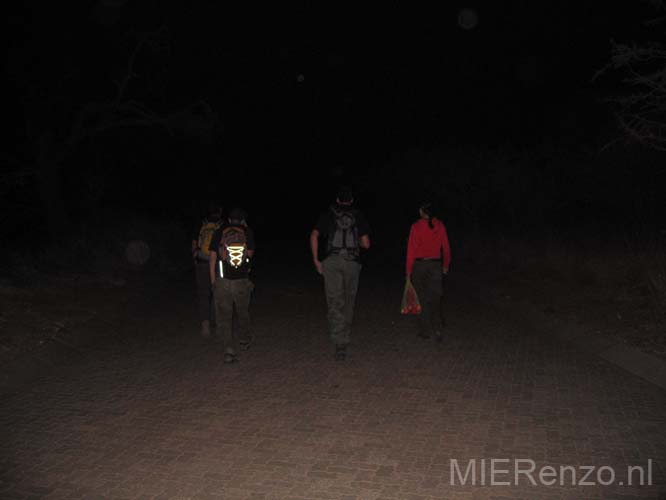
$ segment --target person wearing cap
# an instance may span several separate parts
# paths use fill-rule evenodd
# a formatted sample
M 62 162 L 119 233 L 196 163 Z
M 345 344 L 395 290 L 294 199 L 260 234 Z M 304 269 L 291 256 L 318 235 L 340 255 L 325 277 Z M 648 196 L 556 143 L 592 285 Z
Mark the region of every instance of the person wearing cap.
M 210 250 L 211 256 L 209 270 L 214 296 L 218 337 L 222 340 L 224 348 L 224 363 L 233 363 L 237 361 L 237 351 L 249 349 L 252 339 L 250 327 L 249 305 L 254 286 L 250 279 L 251 261 L 255 252 L 254 231 L 246 224 L 247 214 L 243 209 L 235 208 L 229 214 L 228 223 L 216 231 L 211 239 Z M 237 333 L 233 329 L 233 320 L 234 310 L 237 316 Z
M 442 288 L 442 275 L 448 274 L 451 258 L 451 254 L 447 232 L 443 223 L 433 215 L 433 205 L 427 201 L 419 206 L 419 219 L 412 224 L 408 240 L 406 266 L 406 277 L 412 281 L 415 290 L 419 298 L 422 309 L 419 316 L 420 324 L 419 337 L 428 338 L 434 333 L 436 340 L 440 343 L 443 337 L 443 327 L 441 306 Z
M 315 268 L 319 274 L 323 275 L 328 311 L 327 318 L 330 337 L 335 345 L 335 360 L 344 361 L 346 357 L 347 347 L 350 341 L 355 301 L 361 269 L 360 250 L 370 248 L 369 230 L 368 223 L 363 213 L 353 206 L 354 200 L 350 187 L 341 187 L 338 192 L 335 204 L 321 215 L 310 235 L 310 247 Z M 319 260 L 319 237 L 326 241 L 323 261 Z

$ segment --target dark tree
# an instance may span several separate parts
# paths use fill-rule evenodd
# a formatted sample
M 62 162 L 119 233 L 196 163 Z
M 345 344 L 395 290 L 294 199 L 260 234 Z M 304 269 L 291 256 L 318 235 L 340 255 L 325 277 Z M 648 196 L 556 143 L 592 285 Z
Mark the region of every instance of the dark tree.
M 177 132 L 203 137 L 212 134 L 217 124 L 217 116 L 206 101 L 171 100 L 159 92 L 160 68 L 168 63 L 172 38 L 167 22 L 142 30 L 129 23 L 121 23 L 120 19 L 133 14 L 124 12 L 127 2 L 122 0 L 100 0 L 90 12 L 66 12 L 65 17 L 72 15 L 83 24 L 83 28 L 76 28 L 74 23 L 63 21 L 59 23 L 47 18 L 54 13 L 34 6 L 22 14 L 27 18 L 34 15 L 37 19 L 30 27 L 34 41 L 14 47 L 11 53 L 9 70 L 20 97 L 24 126 L 24 142 L 28 153 L 22 161 L 11 159 L 7 161 L 16 165 L 13 175 L 2 179 L 4 184 L 16 183 L 28 177 L 33 179 L 52 237 L 68 231 L 70 224 L 62 183 L 68 160 L 84 145 L 102 136 L 118 137 L 139 127 L 160 128 L 166 135 Z M 62 30 L 78 30 L 66 43 L 59 41 Z
M 609 99 L 614 106 L 618 123 L 624 138 L 661 151 L 666 151 L 666 46 L 660 41 L 637 43 L 619 43 L 613 41 L 611 61 L 598 75 L 612 69 L 622 72 L 624 92 Z M 666 19 L 666 14 L 645 23 L 647 28 L 663 29 Z M 663 15 L 665 6 L 663 0 L 650 0 L 651 4 Z

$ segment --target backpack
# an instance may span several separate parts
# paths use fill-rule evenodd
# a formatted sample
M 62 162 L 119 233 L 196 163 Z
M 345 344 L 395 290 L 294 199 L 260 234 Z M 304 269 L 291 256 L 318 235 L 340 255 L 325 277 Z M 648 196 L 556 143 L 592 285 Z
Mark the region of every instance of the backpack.
M 220 226 L 220 222 L 204 220 L 199 233 L 198 242 L 198 249 L 197 258 L 201 260 L 210 261 L 210 251 L 209 249 L 213 234 Z
M 354 259 L 358 258 L 359 254 L 358 229 L 354 210 L 337 207 L 330 207 L 333 214 L 333 224 L 329 233 L 328 242 L 329 253 L 337 254 Z
M 239 269 L 247 260 L 247 239 L 246 230 L 241 226 L 232 225 L 223 229 L 218 250 L 218 254 L 221 262 L 235 269 Z

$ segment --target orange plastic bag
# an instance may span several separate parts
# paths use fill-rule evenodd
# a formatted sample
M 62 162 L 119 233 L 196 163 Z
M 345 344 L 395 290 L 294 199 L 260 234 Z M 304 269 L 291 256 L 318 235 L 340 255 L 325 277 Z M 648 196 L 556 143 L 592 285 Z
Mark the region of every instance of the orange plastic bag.
M 410 279 L 408 278 L 405 283 L 401 307 L 401 314 L 413 314 L 417 315 L 420 314 L 422 309 L 416 292 L 412 284 Z

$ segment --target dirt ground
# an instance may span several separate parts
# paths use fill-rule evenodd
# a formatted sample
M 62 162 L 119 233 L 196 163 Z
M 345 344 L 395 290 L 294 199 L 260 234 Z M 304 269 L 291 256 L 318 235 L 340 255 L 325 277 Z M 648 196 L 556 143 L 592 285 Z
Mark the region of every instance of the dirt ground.
M 147 267 L 143 269 L 125 269 L 112 275 L 61 273 L 57 276 L 45 275 L 27 285 L 13 286 L 6 281 L 0 284 L 0 362 L 3 368 L 0 372 L 0 387 L 10 388 L 17 381 L 57 366 L 63 358 L 85 349 L 95 349 L 99 343 L 119 341 L 127 337 L 127 329 L 133 328 L 133 317 L 143 315 L 136 305 L 157 290 L 169 286 L 168 280 L 177 281 L 183 292 L 182 299 L 193 307 L 189 269 L 172 270 L 166 274 L 161 274 Z M 666 325 L 656 320 L 648 287 L 633 283 L 610 287 L 604 284 L 566 281 L 547 273 L 513 273 L 462 262 L 446 281 L 475 283 L 484 300 L 498 302 L 504 307 L 523 307 L 526 303 L 561 323 L 575 324 L 584 331 L 603 334 L 666 361 Z M 395 259 L 386 259 L 370 266 L 374 273 L 390 276 L 395 283 L 399 281 L 401 263 Z M 263 279 L 285 281 L 281 264 L 266 263 L 261 271 Z M 280 293 L 297 296 L 303 293 L 298 279 L 283 287 Z M 297 267 L 301 274 L 305 270 L 302 264 Z M 307 255 L 303 254 L 301 260 L 307 263 Z M 398 296 L 387 299 L 397 301 Z
M 666 362 L 666 325 L 662 316 L 655 314 L 655 307 L 651 293 L 646 285 L 638 282 L 609 285 L 602 283 L 576 282 L 555 279 L 551 276 L 535 273 L 514 275 L 503 273 L 492 273 L 487 276 L 487 282 L 498 298 L 503 298 L 506 303 L 515 302 L 527 303 L 561 323 L 576 325 L 584 332 L 603 335 L 640 350 Z
M 398 314 L 403 278 L 399 260 L 370 260 L 363 269 L 353 342 L 347 363 L 336 363 L 327 336 L 321 279 L 311 268 L 305 252 L 259 260 L 253 273 L 256 286 L 252 309 L 256 343 L 234 368 L 221 364 L 221 346 L 198 336 L 191 272 L 185 269 L 167 274 L 139 270 L 112 281 L 91 276 L 45 277 L 37 287 L 2 288 L 3 410 L 0 423 L 10 434 L 0 461 L 0 495 L 4 498 L 232 498 L 308 499 L 581 498 L 580 488 L 518 485 L 497 487 L 451 484 L 448 465 L 451 459 L 530 457 L 541 464 L 597 464 L 621 471 L 630 464 L 654 463 L 653 484 L 643 487 L 595 486 L 584 488 L 585 498 L 657 498 L 665 492 L 666 394 L 659 388 L 548 335 L 542 325 L 531 323 L 511 302 L 533 293 L 534 303 L 588 322 L 600 315 L 592 304 L 576 309 L 577 300 L 538 302 L 535 289 L 497 276 L 474 273 L 460 265 L 445 281 L 446 341 L 441 345 L 417 339 L 414 318 Z

